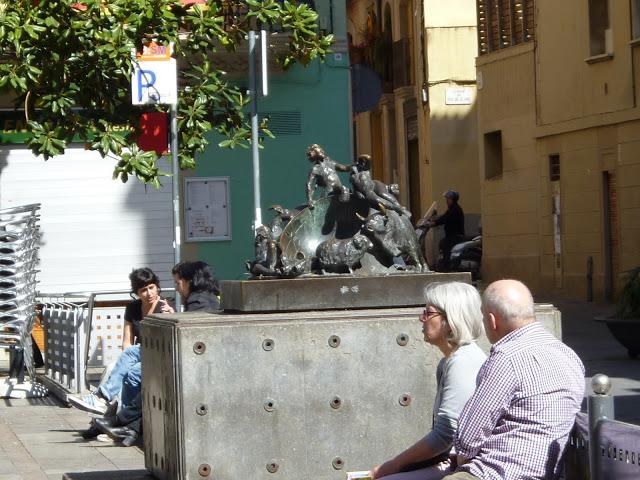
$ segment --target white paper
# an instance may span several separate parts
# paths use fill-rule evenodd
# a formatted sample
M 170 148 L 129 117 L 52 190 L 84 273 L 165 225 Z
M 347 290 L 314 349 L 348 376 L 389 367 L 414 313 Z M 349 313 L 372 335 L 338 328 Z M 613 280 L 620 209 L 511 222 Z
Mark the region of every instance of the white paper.
M 371 480 L 371 472 L 369 471 L 358 471 L 354 472 L 348 472 L 347 475 L 347 480 L 357 480 L 355 479 L 364 480 Z

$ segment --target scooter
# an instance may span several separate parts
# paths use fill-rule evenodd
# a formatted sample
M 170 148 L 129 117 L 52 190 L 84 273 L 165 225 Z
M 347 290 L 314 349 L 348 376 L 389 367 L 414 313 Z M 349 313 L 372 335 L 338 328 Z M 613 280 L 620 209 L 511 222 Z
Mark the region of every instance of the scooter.
M 433 244 L 434 240 L 430 222 L 437 214 L 436 208 L 436 202 L 434 202 L 421 219 L 417 222 L 415 230 L 421 248 L 429 266 L 432 270 L 440 272 L 471 272 L 473 280 L 477 280 L 480 276 L 482 255 L 482 236 L 466 237 L 459 243 L 453 247 L 450 258 L 449 265 L 444 265 L 441 251 L 437 257 L 434 254 L 434 249 L 430 248 Z
M 475 237 L 471 237 L 471 239 L 455 245 L 452 250 L 449 263 L 449 271 L 458 272 L 471 272 L 473 281 L 479 279 L 480 277 L 482 254 L 482 236 L 480 235 Z

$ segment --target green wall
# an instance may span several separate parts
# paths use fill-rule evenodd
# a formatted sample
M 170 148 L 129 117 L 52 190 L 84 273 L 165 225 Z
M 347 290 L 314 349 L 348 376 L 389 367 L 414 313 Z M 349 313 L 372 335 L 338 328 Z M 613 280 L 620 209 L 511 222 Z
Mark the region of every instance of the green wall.
M 271 77 L 269 97 L 259 99 L 259 112 L 300 112 L 300 131 L 276 134 L 276 139 L 266 139 L 260 154 L 261 182 L 261 203 L 263 211 L 263 222 L 267 222 L 273 217 L 267 210 L 270 205 L 280 204 L 286 207 L 293 207 L 305 203 L 305 188 L 309 165 L 305 155 L 306 147 L 314 142 L 322 145 L 330 156 L 341 163 L 351 163 L 350 147 L 349 66 L 347 54 L 330 54 L 324 63 L 315 62 L 306 68 L 296 66 L 291 71 Z M 217 146 L 220 138 L 212 135 L 210 146 L 197 160 L 196 176 L 230 176 L 230 208 L 232 224 L 232 241 L 198 242 L 198 257 L 212 265 L 220 279 L 245 279 L 244 261 L 253 258 L 253 197 L 251 152 L 247 149 L 222 149 Z

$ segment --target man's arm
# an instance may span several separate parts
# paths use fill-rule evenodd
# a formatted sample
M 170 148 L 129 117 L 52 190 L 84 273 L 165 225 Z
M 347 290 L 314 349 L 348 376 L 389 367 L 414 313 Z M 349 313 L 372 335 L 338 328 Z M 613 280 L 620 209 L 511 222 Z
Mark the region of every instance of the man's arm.
M 431 220 L 431 224 L 434 226 L 439 226 L 445 224 L 448 220 L 450 216 L 450 212 L 448 208 L 446 212 L 441 215 L 436 217 L 435 219 Z
M 458 464 L 462 465 L 476 456 L 486 441 L 492 434 L 497 424 L 506 414 L 515 394 L 519 380 L 510 360 L 499 354 L 495 354 L 485 363 L 478 376 L 479 382 L 474 393 L 465 406 L 459 419 L 455 446 L 458 457 Z

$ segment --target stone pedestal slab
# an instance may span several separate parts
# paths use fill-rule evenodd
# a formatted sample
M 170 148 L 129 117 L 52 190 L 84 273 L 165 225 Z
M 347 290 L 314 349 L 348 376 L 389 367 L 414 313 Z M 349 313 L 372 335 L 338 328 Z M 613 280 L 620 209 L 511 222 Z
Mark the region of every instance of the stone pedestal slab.
M 344 309 L 379 308 L 391 308 L 420 306 L 424 304 L 423 290 L 431 282 L 461 281 L 470 284 L 472 276 L 468 273 L 426 273 L 424 274 L 402 274 L 379 276 L 324 276 L 287 279 L 228 281 L 222 282 L 222 306 L 225 311 L 248 312 L 298 311 Z

